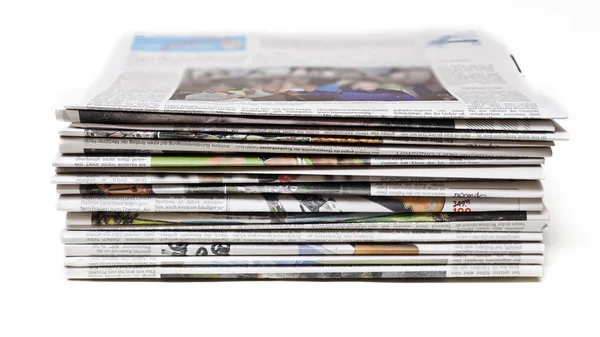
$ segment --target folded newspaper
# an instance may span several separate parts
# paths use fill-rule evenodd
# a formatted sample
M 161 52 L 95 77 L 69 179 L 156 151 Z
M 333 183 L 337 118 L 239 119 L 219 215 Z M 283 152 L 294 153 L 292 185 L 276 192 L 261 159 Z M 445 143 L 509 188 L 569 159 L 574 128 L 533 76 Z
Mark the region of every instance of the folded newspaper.
M 551 220 L 543 204 L 542 167 L 557 142 L 569 139 L 567 132 L 555 120 L 567 118 L 566 112 L 549 97 L 535 90 L 524 78 L 514 57 L 496 40 L 481 32 L 431 30 L 400 33 L 336 36 L 213 34 L 135 34 L 121 39 L 101 76 L 86 90 L 72 94 L 56 112 L 57 120 L 70 123 L 59 130 L 59 154 L 54 161 L 59 210 L 67 211 L 64 234 L 67 277 L 71 279 L 155 278 L 230 279 L 333 279 L 517 277 L 541 277 L 544 258 L 543 232 Z
M 351 36 L 229 35 L 212 36 L 139 34 L 121 39 L 106 69 L 89 90 L 67 102 L 64 107 L 75 110 L 180 113 L 229 116 L 333 117 L 452 119 L 505 119 L 544 120 L 567 117 L 564 110 L 526 83 L 516 63 L 504 46 L 491 37 L 480 32 L 421 31 L 412 33 L 370 34 Z M 517 130 L 520 122 L 497 123 Z
M 163 195 L 230 194 L 274 194 L 343 195 L 372 196 L 436 196 L 463 198 L 512 198 L 516 197 L 527 198 L 543 198 L 543 189 L 540 181 L 473 181 L 445 182 L 399 182 L 371 183 L 367 182 L 359 183 L 355 182 L 341 183 L 322 183 L 258 184 L 208 184 L 204 185 L 186 184 L 99 184 L 71 185 L 61 184 L 56 187 L 59 194 L 104 195 Z
M 540 212 L 536 211 L 460 212 L 418 213 L 310 213 L 280 213 L 276 212 L 266 213 L 194 213 L 144 212 L 68 212 L 66 219 L 66 229 L 71 230 L 197 230 L 246 230 L 289 229 L 308 230 L 331 229 L 364 229 L 379 230 L 390 229 L 474 231 L 535 232 L 541 232 L 547 227 L 549 219 L 548 211 L 544 209 Z

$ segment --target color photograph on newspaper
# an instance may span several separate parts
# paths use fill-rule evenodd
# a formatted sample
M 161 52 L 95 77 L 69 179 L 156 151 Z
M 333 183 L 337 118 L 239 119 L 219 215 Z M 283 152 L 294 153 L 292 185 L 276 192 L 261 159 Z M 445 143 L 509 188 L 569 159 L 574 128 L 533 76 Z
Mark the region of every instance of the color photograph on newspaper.
M 169 100 L 202 101 L 456 101 L 457 99 L 444 88 L 429 67 L 400 68 L 395 67 L 367 68 L 303 67 L 291 67 L 289 68 L 267 68 L 245 69 L 238 68 L 222 69 L 187 69 L 177 89 Z

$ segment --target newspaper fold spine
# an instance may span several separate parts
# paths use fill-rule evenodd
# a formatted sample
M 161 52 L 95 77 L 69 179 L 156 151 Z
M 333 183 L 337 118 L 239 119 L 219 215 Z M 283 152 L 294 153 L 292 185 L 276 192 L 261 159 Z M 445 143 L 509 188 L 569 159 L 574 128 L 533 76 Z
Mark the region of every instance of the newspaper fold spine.
M 328 223 L 290 224 L 254 224 L 232 225 L 119 225 L 106 226 L 100 225 L 67 225 L 66 230 L 99 230 L 116 231 L 120 230 L 129 231 L 145 231 L 149 230 L 158 231 L 189 230 L 202 231 L 242 230 L 433 230 L 466 231 L 521 232 L 539 232 L 544 231 L 547 227 L 548 221 L 513 221 L 491 222 L 466 221 L 464 222 L 448 222 L 444 223 L 436 222 L 392 222 Z
M 150 153 L 184 152 L 191 153 L 283 153 L 316 154 L 374 155 L 395 156 L 433 156 L 450 157 L 454 156 L 465 157 L 504 157 L 531 158 L 550 157 L 552 153 L 551 147 L 522 148 L 491 148 L 428 146 L 365 146 L 281 143 L 220 142 L 208 141 L 178 140 L 132 139 L 61 137 L 59 144 L 59 151 L 64 154 L 105 153 L 133 152 Z
M 450 278 L 485 277 L 541 277 L 543 274 L 541 265 L 449 265 L 439 266 L 430 265 L 426 266 L 351 266 L 287 267 L 283 266 L 271 267 L 109 267 L 77 268 L 67 267 L 66 271 L 68 279 L 111 279 L 128 278 L 143 279 L 154 278 L 169 279 L 173 278 L 224 279 L 379 279 L 392 278 L 396 279 L 407 278 Z
M 234 243 L 238 242 L 251 243 L 298 243 L 361 242 L 461 242 L 494 241 L 516 241 L 520 242 L 539 241 L 543 239 L 542 233 L 514 232 L 461 232 L 439 231 L 402 231 L 395 231 L 246 231 L 226 231 L 222 232 L 200 231 L 191 232 L 183 231 L 162 231 L 158 232 L 138 231 L 63 231 L 63 240 L 65 244 L 131 243 L 184 243 L 209 242 Z
M 397 138 L 410 138 L 446 140 L 454 139 L 471 140 L 499 140 L 522 141 L 545 141 L 568 140 L 568 133 L 557 123 L 553 120 L 554 132 L 543 132 L 532 130 L 523 130 L 518 132 L 500 131 L 473 130 L 467 131 L 418 128 L 351 128 L 315 126 L 307 127 L 287 125 L 286 126 L 270 127 L 258 125 L 240 125 L 230 126 L 226 125 L 188 124 L 112 124 L 90 123 L 72 123 L 70 128 L 89 129 L 127 130 L 133 131 L 138 130 L 165 131 L 239 133 L 272 134 L 287 134 L 304 136 L 306 135 L 326 137 L 331 136 L 362 137 Z
M 548 223 L 548 213 L 545 209 L 541 212 L 465 212 L 443 213 L 395 213 L 390 215 L 385 213 L 320 213 L 316 214 L 272 213 L 163 213 L 94 212 L 67 213 L 66 221 L 67 229 L 74 230 L 245 230 L 290 229 L 306 230 L 311 229 L 396 229 L 429 230 L 483 231 L 538 232 L 544 230 Z
M 456 198 L 434 197 L 391 197 L 311 195 L 257 194 L 240 194 L 236 195 L 209 195 L 127 196 L 115 195 L 107 196 L 85 195 L 60 195 L 57 208 L 62 211 L 75 212 L 232 212 L 321 212 L 325 213 L 334 212 L 377 212 L 384 213 L 447 212 L 520 211 L 540 211 L 544 208 L 541 198 Z
M 192 140 L 225 141 L 270 142 L 324 143 L 345 144 L 376 144 L 399 145 L 426 145 L 449 146 L 478 147 L 544 147 L 553 146 L 554 142 L 544 141 L 528 141 L 494 140 L 419 138 L 360 138 L 356 136 L 336 137 L 325 137 L 289 134 L 253 134 L 234 132 L 236 133 L 215 133 L 180 131 L 159 131 L 143 130 L 95 129 L 64 128 L 59 131 L 59 136 L 70 137 L 103 138 L 118 138 Z
M 198 184 L 257 183 L 264 184 L 291 183 L 354 182 L 379 182 L 383 181 L 394 182 L 430 182 L 453 181 L 465 181 L 469 179 L 461 178 L 410 177 L 382 177 L 348 176 L 292 175 L 244 175 L 240 174 L 236 175 L 202 174 L 154 174 L 116 173 L 114 174 L 106 173 L 104 174 L 57 174 L 51 177 L 52 184 L 78 185 L 93 184 Z
M 362 156 L 355 157 L 343 156 L 325 156 L 319 155 L 313 156 L 267 155 L 249 156 L 214 155 L 204 156 L 166 156 L 162 155 L 140 156 L 119 156 L 63 155 L 55 158 L 52 164 L 56 167 L 93 167 L 100 168 L 123 167 L 172 167 L 176 168 L 197 167 L 253 167 L 333 166 L 419 166 L 442 165 L 539 165 L 545 162 L 544 158 L 504 158 L 486 157 L 482 158 L 474 157 L 418 157 Z
M 67 185 L 59 184 L 56 189 L 59 194 L 104 195 L 185 195 L 208 194 L 261 194 L 265 193 L 288 194 L 318 194 L 372 196 L 438 196 L 464 198 L 476 197 L 481 198 L 487 197 L 498 198 L 543 198 L 543 189 L 540 181 L 476 182 L 465 181 L 460 183 L 452 182 L 396 183 L 337 183 L 292 184 L 278 185 L 274 184 L 258 185 L 236 184 L 202 185 L 183 184 L 175 185 L 128 184 L 124 185 L 115 184 L 105 185 Z
M 204 178 L 202 174 L 209 174 L 211 178 L 225 177 L 234 181 L 242 174 L 244 179 L 249 175 L 256 175 L 260 179 L 273 179 L 278 176 L 283 177 L 283 182 L 288 182 L 286 177 L 298 175 L 303 176 L 307 175 L 332 176 L 337 177 L 318 178 L 327 181 L 336 181 L 336 179 L 343 179 L 342 181 L 354 180 L 358 177 L 367 177 L 368 181 L 393 181 L 396 177 L 409 178 L 425 178 L 484 179 L 540 180 L 545 177 L 541 166 L 535 165 L 533 166 L 491 166 L 487 167 L 481 166 L 466 166 L 454 167 L 450 166 L 416 167 L 397 166 L 393 167 L 362 167 L 358 169 L 351 167 L 277 167 L 278 175 L 273 175 L 273 169 L 268 167 L 260 167 L 256 168 L 248 167 L 193 168 L 69 168 L 57 168 L 56 172 L 60 174 L 67 173 L 100 173 L 118 175 L 125 173 L 161 173 L 184 174 L 194 173 L 200 179 Z M 309 180 L 312 182 L 321 180 Z
M 375 118 L 337 118 L 326 117 L 276 116 L 266 117 L 249 115 L 245 116 L 224 116 L 206 115 L 195 113 L 190 114 L 182 113 L 151 113 L 140 111 L 94 110 L 58 109 L 55 113 L 56 119 L 60 121 L 85 124 L 139 124 L 150 125 L 154 124 L 181 125 L 215 125 L 221 127 L 229 125 L 244 125 L 259 126 L 266 125 L 283 128 L 299 126 L 324 127 L 374 128 L 393 128 L 424 129 L 434 131 L 441 130 L 473 130 L 513 132 L 517 131 L 526 132 L 555 132 L 555 125 L 551 119 L 468 119 L 470 120 L 448 118 L 444 119 L 426 119 L 404 118 L 395 119 Z
M 197 266 L 233 266 L 256 265 L 276 265 L 280 266 L 293 265 L 447 265 L 480 264 L 543 264 L 544 260 L 543 255 L 432 255 L 410 256 L 313 256 L 309 257 L 277 256 L 249 256 L 245 257 L 223 256 L 210 257 L 198 256 L 124 257 L 66 257 L 64 266 L 74 267 L 148 266 L 180 266 L 184 265 Z
M 396 244 L 272 244 L 212 244 L 208 243 L 188 244 L 173 243 L 165 244 L 69 244 L 65 245 L 65 256 L 195 256 L 199 255 L 220 256 L 308 256 L 331 255 L 412 255 L 505 255 L 544 254 L 545 247 L 543 243 L 520 242 L 472 243 L 418 243 Z

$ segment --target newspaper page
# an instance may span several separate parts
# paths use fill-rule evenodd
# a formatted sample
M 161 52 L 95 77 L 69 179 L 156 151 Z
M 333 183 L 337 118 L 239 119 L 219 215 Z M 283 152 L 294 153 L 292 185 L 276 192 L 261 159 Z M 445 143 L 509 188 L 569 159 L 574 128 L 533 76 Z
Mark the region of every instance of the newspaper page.
M 336 177 L 316 178 L 325 181 L 357 181 L 361 179 L 367 179 L 367 181 L 394 181 L 397 177 L 406 178 L 430 178 L 475 179 L 501 179 L 524 180 L 536 180 L 545 179 L 542 167 L 538 165 L 526 166 L 498 166 L 425 166 L 362 167 L 358 169 L 351 167 L 278 167 L 276 171 L 279 176 L 302 176 L 306 175 L 331 176 Z M 194 173 L 200 177 L 210 174 L 230 175 L 234 181 L 237 175 L 264 175 L 265 180 L 274 178 L 273 168 L 265 167 L 223 167 L 215 168 L 205 167 L 173 168 L 148 168 L 144 167 L 126 168 L 121 167 L 111 168 L 105 168 L 83 167 L 71 168 L 57 167 L 55 173 L 78 174 L 100 173 L 109 174 L 138 173 L 178 173 Z
M 355 137 L 406 138 L 429 139 L 481 139 L 527 141 L 540 141 L 569 140 L 569 135 L 565 129 L 553 120 L 553 132 L 542 132 L 529 130 L 519 131 L 505 131 L 471 130 L 464 131 L 460 130 L 413 128 L 361 128 L 312 126 L 308 127 L 289 125 L 274 127 L 259 125 L 235 125 L 179 124 L 131 124 L 115 123 L 111 124 L 97 123 L 71 123 L 70 128 L 75 129 L 95 129 L 140 131 L 144 130 L 157 131 L 223 133 L 268 134 L 278 135 L 283 134 L 301 136 L 314 136 L 329 137 L 334 136 Z
M 469 157 L 401 157 L 379 156 L 337 156 L 309 155 L 305 156 L 260 154 L 256 155 L 237 156 L 231 155 L 186 156 L 146 155 L 115 156 L 107 155 L 62 155 L 55 158 L 52 166 L 59 167 L 188 167 L 218 167 L 222 166 L 231 167 L 248 166 L 253 167 L 282 166 L 411 166 L 450 165 L 540 165 L 544 163 L 544 158 L 499 158 L 489 157 L 485 158 Z
M 420 213 L 277 213 L 195 213 L 137 212 L 68 212 L 66 218 L 66 227 L 70 230 L 254 230 L 277 229 L 317 230 L 322 229 L 371 229 L 375 230 L 398 229 L 427 230 L 482 231 L 533 232 L 543 231 L 547 226 L 549 218 L 547 210 L 539 212 L 533 211 L 460 212 Z
M 460 243 L 416 243 L 394 244 L 352 244 L 348 243 L 338 244 L 245 244 L 201 243 L 197 244 L 187 243 L 152 244 L 65 244 L 65 253 L 66 257 L 89 256 L 211 256 L 308 256 L 333 255 L 382 255 L 408 255 L 412 256 L 423 255 L 449 254 L 454 255 L 504 255 L 543 254 L 546 246 L 542 243 L 530 242 L 519 242 L 469 243 L 462 242 Z
M 456 146 L 469 147 L 544 147 L 553 146 L 554 142 L 544 141 L 531 141 L 456 139 L 418 138 L 370 138 L 348 137 L 326 137 L 286 134 L 282 135 L 264 134 L 222 133 L 215 133 L 180 131 L 162 131 L 107 129 L 90 129 L 64 128 L 59 131 L 59 136 L 70 137 L 109 138 L 128 138 L 161 139 L 196 140 L 217 141 L 238 141 L 261 142 L 279 142 L 353 144 L 420 145 Z
M 140 131 L 144 130 L 155 131 L 221 133 L 265 134 L 278 135 L 282 134 L 300 136 L 326 137 L 339 136 L 350 137 L 393 138 L 438 139 L 476 139 L 526 141 L 542 141 L 569 140 L 569 133 L 556 122 L 552 121 L 555 130 L 551 132 L 543 132 L 527 130 L 523 131 L 502 131 L 472 130 L 467 131 L 453 130 L 429 130 L 421 128 L 365 128 L 331 127 L 316 126 L 306 127 L 290 125 L 274 127 L 258 125 L 212 125 L 200 124 L 196 125 L 184 124 L 128 124 L 116 123 L 112 124 L 94 123 L 71 123 L 70 129 L 86 129 L 93 130 L 97 129 L 114 130 Z
M 539 198 L 543 197 L 543 188 L 539 181 L 465 181 L 461 182 L 433 182 L 411 183 L 327 183 L 293 184 L 278 185 L 274 184 L 254 185 L 243 184 L 231 185 L 144 185 L 140 184 L 124 185 L 57 185 L 57 193 L 62 194 L 105 195 L 144 195 L 219 194 L 263 194 L 267 193 L 284 194 L 309 194 L 376 196 L 439 196 L 463 198 Z
M 413 256 L 402 255 L 398 256 L 300 256 L 296 257 L 290 256 L 247 256 L 243 257 L 225 256 L 210 257 L 186 256 L 122 257 L 65 257 L 65 266 L 74 267 L 148 266 L 180 266 L 184 265 L 197 266 L 226 266 L 267 265 L 289 266 L 298 265 L 452 265 L 475 264 L 543 264 L 544 259 L 542 255 L 425 255 Z
M 62 211 L 75 212 L 220 212 L 325 212 L 371 212 L 394 213 L 433 212 L 473 212 L 496 211 L 541 211 L 543 207 L 542 198 L 476 198 L 434 197 L 390 197 L 341 195 L 343 196 L 327 195 L 242 194 L 238 195 L 158 195 L 154 196 L 142 195 L 127 196 L 123 195 L 100 196 L 96 195 L 60 195 L 57 208 Z
M 532 131 L 539 132 L 552 132 L 556 130 L 555 122 L 551 120 L 487 119 L 419 119 L 346 118 L 310 117 L 273 117 L 223 116 L 191 114 L 162 114 L 138 112 L 106 111 L 100 110 L 56 110 L 56 120 L 75 123 L 93 123 L 126 124 L 131 123 L 138 124 L 142 127 L 165 123 L 176 129 L 181 125 L 192 124 L 196 127 L 203 125 L 207 127 L 227 127 L 235 129 L 239 127 L 263 127 L 294 128 L 298 126 L 305 129 L 315 127 L 335 127 L 370 128 L 375 127 L 392 131 L 398 128 L 405 128 L 414 131 L 421 129 L 428 131 L 473 130 L 516 132 Z
M 223 243 L 315 243 L 375 242 L 495 242 L 514 241 L 519 242 L 542 241 L 543 237 L 542 233 L 521 232 L 517 233 L 507 232 L 461 232 L 439 231 L 404 231 L 399 230 L 395 231 L 219 231 L 215 232 L 203 231 L 64 231 L 62 236 L 64 244 L 137 243 L 200 243 L 204 242 Z
M 566 118 L 566 112 L 547 97 L 532 89 L 520 72 L 506 48 L 487 34 L 473 31 L 431 30 L 381 34 L 337 35 L 228 34 L 190 35 L 139 34 L 121 39 L 109 64 L 95 84 L 83 95 L 73 98 L 65 107 L 76 109 L 95 109 L 176 113 L 198 113 L 215 115 L 390 118 L 537 119 Z
M 233 230 L 346 230 L 438 230 L 461 231 L 483 231 L 506 232 L 541 232 L 547 228 L 548 221 L 504 220 L 497 221 L 464 221 L 442 222 L 428 222 L 424 221 L 414 222 L 407 221 L 373 222 L 356 221 L 352 222 L 312 223 L 287 223 L 265 224 L 208 224 L 204 223 L 191 225 L 181 224 L 119 224 L 115 223 L 105 224 L 96 223 L 87 225 L 77 224 L 67 224 L 66 230 L 120 230 L 129 231 L 138 230 L 142 231 L 149 230 L 159 231 L 186 230 L 205 230 L 210 231 Z
M 103 267 L 81 268 L 66 267 L 66 271 L 68 279 L 120 279 L 124 278 L 143 279 L 153 278 L 166 279 L 254 279 L 258 280 L 263 279 L 392 279 L 415 278 L 462 278 L 485 277 L 543 277 L 543 269 L 541 265 L 415 265 L 411 266 L 276 266 L 220 267 L 197 267 L 193 266 L 181 267 Z
M 431 146 L 365 145 L 361 146 L 350 145 L 309 144 L 287 143 L 265 143 L 177 140 L 102 138 L 61 137 L 59 143 L 59 151 L 64 154 L 103 153 L 164 153 L 175 152 L 198 153 L 277 153 L 320 154 L 365 155 L 410 156 L 439 156 L 446 157 L 451 156 L 474 157 L 550 157 L 552 153 L 551 147 L 536 147 L 528 148 L 524 147 L 506 148 L 457 147 L 441 146 Z
M 115 174 L 105 173 L 107 174 L 57 174 L 51 177 L 52 184 L 68 184 L 72 185 L 95 184 L 210 184 L 225 184 L 229 183 L 240 184 L 267 184 L 290 183 L 353 182 L 404 182 L 457 181 L 469 180 L 464 178 L 424 177 L 385 177 L 351 176 L 299 175 L 272 175 L 216 174 L 145 174 L 128 173 Z

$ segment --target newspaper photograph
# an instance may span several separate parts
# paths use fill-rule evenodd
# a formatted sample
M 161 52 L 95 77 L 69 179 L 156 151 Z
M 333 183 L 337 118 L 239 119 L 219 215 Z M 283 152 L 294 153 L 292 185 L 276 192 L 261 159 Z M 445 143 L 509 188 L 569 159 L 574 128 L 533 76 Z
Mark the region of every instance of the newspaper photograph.
M 373 138 L 318 136 L 294 135 L 253 134 L 235 133 L 213 133 L 182 131 L 167 131 L 96 129 L 63 128 L 59 132 L 59 136 L 70 137 L 107 138 L 130 138 L 153 139 L 195 140 L 218 141 L 239 141 L 262 142 L 282 142 L 317 143 L 355 144 L 420 145 L 456 146 L 469 147 L 544 147 L 553 146 L 554 142 L 544 141 L 532 141 L 457 139 L 419 138 Z
M 352 244 L 348 243 L 336 244 L 246 244 L 210 243 L 128 244 L 65 244 L 65 256 L 69 257 L 102 256 L 147 256 L 182 256 L 186 257 L 197 256 L 310 256 L 333 255 L 359 255 L 363 256 L 374 255 L 380 256 L 389 255 L 401 256 L 436 255 L 517 255 L 543 254 L 546 246 L 542 243 L 528 242 L 462 243 L 417 243 L 395 244 Z
M 220 125 L 198 124 L 130 124 L 116 123 L 112 124 L 96 123 L 71 123 L 69 129 L 88 129 L 93 130 L 97 129 L 110 130 L 142 131 L 147 130 L 157 132 L 161 131 L 180 132 L 213 133 L 228 133 L 286 135 L 321 137 L 343 136 L 343 138 L 352 137 L 434 139 L 440 140 L 457 139 L 471 140 L 475 139 L 482 140 L 542 141 L 568 140 L 569 135 L 558 123 L 552 121 L 552 131 L 531 130 L 529 127 L 523 130 L 504 130 L 500 131 L 479 129 L 473 130 L 412 128 L 396 127 L 392 128 L 356 127 L 331 127 L 318 125 L 312 126 L 280 125 L 276 127 L 265 125 L 234 125 L 224 124 Z M 68 135 L 82 137 L 77 134 Z
M 296 212 L 300 213 L 357 212 L 405 213 L 440 212 L 474 212 L 497 211 L 542 211 L 543 205 L 541 198 L 471 198 L 439 197 L 411 197 L 331 195 L 240 194 L 238 195 L 136 195 L 132 196 L 120 195 L 60 195 L 58 202 L 58 210 L 70 212 L 246 212 L 250 213 L 261 212 Z
M 65 244 L 88 244 L 113 243 L 117 244 L 132 243 L 200 243 L 204 242 L 221 243 L 320 243 L 377 242 L 497 242 L 514 241 L 519 242 L 533 242 L 542 241 L 543 237 L 542 233 L 516 232 L 486 232 L 416 231 L 352 231 L 346 230 L 344 231 L 210 231 L 63 231 L 62 237 Z
M 359 179 L 367 179 L 367 181 L 393 181 L 398 178 L 408 178 L 419 180 L 425 178 L 433 178 L 437 181 L 441 178 L 464 179 L 478 179 L 537 180 L 544 179 L 544 173 L 541 165 L 521 166 L 506 166 L 497 165 L 493 166 L 423 166 L 363 167 L 359 169 L 352 167 L 277 167 L 278 176 L 335 176 L 324 178 L 317 178 L 326 181 L 336 181 L 336 179 L 343 179 L 340 181 L 362 181 Z M 55 171 L 58 174 L 87 174 L 94 173 L 119 175 L 129 173 L 167 174 L 184 174 L 193 173 L 198 176 L 213 175 L 230 176 L 265 175 L 265 177 L 273 177 L 273 169 L 268 167 L 221 167 L 217 168 L 203 167 L 173 168 L 152 168 L 142 167 L 126 168 L 122 167 L 108 168 L 82 167 L 71 168 L 63 167 L 57 167 Z
M 547 227 L 549 218 L 547 209 L 540 212 L 534 211 L 461 212 L 447 213 L 395 213 L 390 215 L 386 213 L 325 213 L 313 214 L 301 213 L 211 213 L 123 212 L 68 212 L 66 218 L 66 229 L 71 230 L 236 230 L 267 230 L 278 229 L 285 230 L 294 229 L 298 230 L 341 229 L 369 229 L 376 230 L 399 229 L 427 230 L 480 231 L 534 232 L 542 231 Z
M 137 34 L 122 38 L 116 47 L 113 58 L 99 79 L 84 94 L 72 97 L 66 107 L 76 109 L 134 110 L 169 113 L 199 113 L 212 115 L 349 117 L 380 118 L 494 118 L 537 119 L 566 118 L 566 112 L 549 98 L 535 90 L 527 83 L 505 47 L 487 34 L 471 31 L 430 30 L 388 34 L 322 35 L 243 34 L 210 36 Z
M 253 280 L 264 279 L 392 279 L 415 278 L 462 278 L 485 277 L 542 277 L 543 269 L 541 265 L 414 265 L 410 266 L 282 266 L 216 267 L 198 267 L 194 266 L 178 267 L 95 267 L 87 268 L 67 267 L 66 271 L 68 279 L 121 279 L 125 278 L 142 279 L 156 278 L 163 279 L 249 279 Z
M 64 154 L 105 153 L 182 153 L 284 153 L 315 154 L 367 155 L 409 156 L 474 157 L 550 157 L 552 153 L 551 147 L 522 147 L 492 148 L 413 145 L 399 146 L 367 145 L 369 146 L 316 144 L 278 143 L 226 142 L 182 140 L 133 139 L 113 138 L 95 138 L 61 137 L 59 143 L 59 151 Z
M 189 155 L 185 156 L 145 155 L 116 156 L 106 155 L 61 155 L 56 157 L 53 162 L 53 166 L 58 167 L 174 167 L 178 168 L 191 167 L 246 167 L 284 166 L 288 167 L 297 166 L 418 166 L 441 165 L 540 165 L 544 163 L 544 158 L 497 158 L 489 157 L 485 158 L 467 157 L 400 157 L 378 156 L 329 156 L 317 155 L 309 156 L 275 155 L 263 154 L 253 156 L 215 155 L 201 156 Z
M 465 198 L 484 198 L 488 197 L 499 198 L 543 198 L 543 189 L 540 181 L 463 181 L 461 182 L 432 182 L 412 183 L 408 182 L 364 183 L 321 183 L 299 184 L 265 184 L 257 185 L 241 184 L 189 185 L 149 185 L 143 184 L 121 185 L 117 184 L 95 185 L 65 185 L 59 184 L 56 189 L 59 194 L 104 195 L 169 195 L 222 194 L 318 194 L 341 195 L 376 196 L 437 196 Z
M 464 178 L 408 177 L 380 177 L 358 176 L 292 175 L 270 175 L 218 174 L 142 174 L 131 173 L 113 174 L 108 173 L 104 174 L 56 174 L 52 176 L 51 181 L 54 184 L 83 185 L 88 184 L 204 184 L 271 184 L 290 183 L 353 182 L 405 182 L 458 181 L 469 180 Z
M 405 118 L 395 119 L 363 118 L 332 118 L 326 113 L 319 117 L 269 117 L 247 116 L 226 116 L 191 114 L 150 113 L 138 111 L 74 110 L 56 110 L 56 119 L 63 122 L 112 125 L 125 124 L 135 124 L 141 127 L 151 127 L 166 124 L 173 128 L 190 124 L 194 127 L 225 128 L 236 130 L 240 127 L 259 127 L 263 126 L 309 130 L 314 127 L 319 128 L 323 127 L 380 128 L 382 132 L 393 132 L 396 128 L 407 129 L 416 133 L 421 129 L 432 131 L 468 130 L 513 132 L 517 131 L 532 132 L 555 132 L 557 123 L 549 119 L 453 119 L 449 118 L 439 119 L 430 118 L 426 119 L 409 119 Z M 228 125 L 234 125 L 233 129 Z M 230 131 L 236 133 L 239 131 Z
M 437 265 L 513 264 L 543 264 L 544 260 L 543 255 L 424 255 L 410 256 L 406 255 L 394 256 L 386 256 L 250 256 L 241 257 L 231 256 L 202 257 L 194 256 L 161 256 L 139 257 L 65 257 L 65 267 L 94 267 L 129 266 L 241 266 L 247 265 L 251 266 L 272 265 L 286 266 L 303 265 Z

